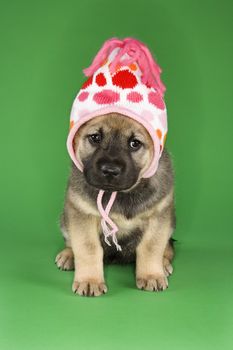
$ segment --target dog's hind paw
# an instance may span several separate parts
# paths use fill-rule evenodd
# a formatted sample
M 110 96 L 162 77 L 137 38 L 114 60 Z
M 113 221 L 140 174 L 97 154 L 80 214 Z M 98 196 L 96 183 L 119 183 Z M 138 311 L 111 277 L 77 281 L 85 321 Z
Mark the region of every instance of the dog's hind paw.
M 65 271 L 72 270 L 74 270 L 74 257 L 73 252 L 71 248 L 66 248 L 60 252 L 56 257 L 55 262 L 58 268 Z
M 163 261 L 163 265 L 165 274 L 167 277 L 171 275 L 173 272 L 173 266 L 172 266 L 170 261 L 168 260 L 170 259 L 164 258 Z

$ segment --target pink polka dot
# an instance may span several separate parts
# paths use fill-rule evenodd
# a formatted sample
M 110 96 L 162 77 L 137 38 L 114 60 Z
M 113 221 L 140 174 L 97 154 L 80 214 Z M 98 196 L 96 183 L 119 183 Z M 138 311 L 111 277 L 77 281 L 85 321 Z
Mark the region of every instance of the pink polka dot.
M 145 120 L 150 122 L 154 120 L 154 116 L 152 112 L 145 110 L 143 110 L 141 114 L 142 118 L 145 119 Z
M 136 103 L 141 102 L 139 101 L 143 100 L 143 97 L 140 93 L 136 92 L 132 92 L 128 94 L 127 97 L 128 100 Z
M 150 103 L 154 105 L 158 108 L 163 110 L 165 109 L 165 105 L 162 99 L 159 94 L 154 92 L 150 92 L 148 95 L 148 99 Z
M 164 129 L 167 129 L 167 119 L 166 112 L 162 112 L 159 116 L 159 118 L 160 122 Z
M 93 100 L 98 104 L 107 104 L 114 103 L 120 100 L 120 95 L 117 93 L 111 90 L 104 90 L 100 92 L 95 94 L 93 97 Z
M 83 110 L 79 110 L 78 113 L 78 117 L 79 119 L 85 117 L 89 112 L 90 114 L 90 111 L 86 109 L 81 109 Z
M 78 96 L 78 100 L 82 102 L 86 100 L 89 94 L 88 92 L 80 92 L 82 93 Z

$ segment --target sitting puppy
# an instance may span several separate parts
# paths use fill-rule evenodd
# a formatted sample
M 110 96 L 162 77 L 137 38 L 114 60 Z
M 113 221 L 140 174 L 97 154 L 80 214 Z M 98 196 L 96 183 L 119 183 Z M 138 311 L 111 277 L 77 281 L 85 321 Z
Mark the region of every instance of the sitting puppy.
M 135 39 L 127 38 L 122 41 L 118 39 L 111 39 L 105 43 L 89 68 L 84 71 L 90 77 L 83 85 L 74 102 L 71 114 L 71 127 L 67 142 L 68 150 L 73 162 L 67 189 L 64 209 L 61 219 L 61 228 L 67 247 L 56 256 L 56 265 L 63 270 L 75 269 L 73 292 L 82 295 L 98 296 L 107 292 L 104 276 L 104 263 L 125 263 L 136 262 L 136 283 L 139 290 L 158 291 L 168 288 L 167 276 L 171 274 L 173 269 L 171 263 L 174 255 L 172 235 L 175 227 L 174 192 L 172 164 L 168 152 L 163 148 L 167 131 L 166 110 L 163 99 L 164 87 L 160 79 L 160 69 L 153 59 L 147 47 Z

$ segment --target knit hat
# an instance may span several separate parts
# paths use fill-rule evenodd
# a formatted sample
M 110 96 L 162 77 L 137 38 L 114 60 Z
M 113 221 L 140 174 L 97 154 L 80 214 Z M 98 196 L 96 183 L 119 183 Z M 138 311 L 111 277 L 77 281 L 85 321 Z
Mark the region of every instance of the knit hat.
M 95 117 L 113 112 L 122 114 L 131 118 L 142 124 L 145 127 L 154 143 L 154 152 L 153 159 L 149 167 L 143 175 L 144 178 L 148 178 L 154 175 L 158 167 L 159 160 L 163 150 L 167 132 L 167 113 L 165 104 L 163 99 L 165 88 L 160 79 L 161 69 L 154 60 L 148 48 L 141 42 L 132 38 L 127 38 L 123 40 L 114 38 L 106 41 L 94 59 L 90 67 L 84 69 L 84 73 L 88 78 L 82 86 L 73 103 L 70 118 L 70 130 L 67 141 L 67 146 L 70 157 L 79 170 L 83 172 L 83 166 L 78 160 L 75 155 L 73 144 L 74 137 L 80 126 Z M 104 191 L 100 190 L 97 202 L 99 210 L 102 216 L 101 224 L 105 235 L 105 240 L 109 245 L 108 236 L 112 235 L 113 240 L 119 250 L 122 248 L 117 244 L 116 233 L 118 229 L 108 215 L 110 210 L 116 196 L 116 192 L 112 193 L 111 198 L 105 210 L 102 206 L 102 199 Z

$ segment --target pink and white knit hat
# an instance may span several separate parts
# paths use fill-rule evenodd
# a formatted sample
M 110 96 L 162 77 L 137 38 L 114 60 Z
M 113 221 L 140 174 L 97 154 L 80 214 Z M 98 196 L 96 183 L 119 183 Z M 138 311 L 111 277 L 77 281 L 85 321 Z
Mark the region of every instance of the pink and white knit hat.
M 163 99 L 165 88 L 160 79 L 161 69 L 154 60 L 149 50 L 144 44 L 137 40 L 132 38 L 127 38 L 123 40 L 113 38 L 106 41 L 94 59 L 90 67 L 84 70 L 85 75 L 89 78 L 82 86 L 73 103 L 70 118 L 70 130 L 67 141 L 67 146 L 70 157 L 79 170 L 83 172 L 83 166 L 76 158 L 73 146 L 74 137 L 81 125 L 93 118 L 102 115 L 114 112 L 122 114 L 131 118 L 142 124 L 146 128 L 152 139 L 154 144 L 154 155 L 150 166 L 143 175 L 144 179 L 154 175 L 158 167 L 159 160 L 163 150 L 167 132 L 167 113 L 165 104 Z M 112 193 L 111 198 L 105 210 L 102 206 L 102 199 L 104 191 L 100 190 L 97 201 L 98 208 L 102 216 L 101 224 L 105 235 L 105 240 L 109 245 L 108 236 L 112 236 L 114 242 L 119 250 L 122 248 L 117 244 L 116 233 L 118 228 L 108 215 L 116 196 L 116 192 Z

